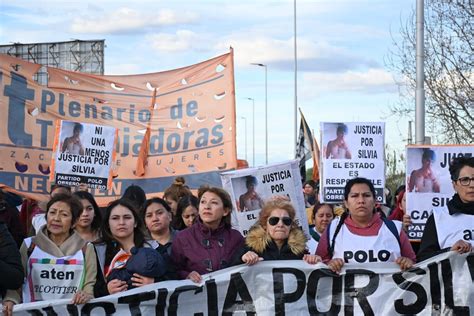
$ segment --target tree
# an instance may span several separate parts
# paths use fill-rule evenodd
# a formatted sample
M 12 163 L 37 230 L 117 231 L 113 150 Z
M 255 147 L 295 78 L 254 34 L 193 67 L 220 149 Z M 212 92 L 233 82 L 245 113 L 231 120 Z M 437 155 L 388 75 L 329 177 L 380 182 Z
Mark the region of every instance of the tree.
M 405 184 L 405 180 L 406 176 L 405 171 L 405 158 L 403 154 L 399 153 L 395 150 L 390 149 L 389 145 L 386 145 L 385 148 L 386 157 L 385 158 L 385 172 L 386 176 L 385 187 L 389 188 L 394 197 L 395 192 L 399 186 Z
M 425 5 L 425 91 L 426 130 L 431 134 L 434 142 L 466 144 L 474 143 L 474 66 L 474 2 L 467 0 L 426 0 Z M 416 34 L 415 30 L 416 20 L 416 15 L 413 11 L 411 15 L 401 28 L 400 32 L 402 37 L 401 41 L 393 40 L 394 47 L 389 56 L 388 65 L 391 70 L 398 74 L 397 78 L 400 88 L 400 102 L 391 108 L 392 113 L 402 116 L 412 116 L 415 110 L 414 99 L 416 80 Z

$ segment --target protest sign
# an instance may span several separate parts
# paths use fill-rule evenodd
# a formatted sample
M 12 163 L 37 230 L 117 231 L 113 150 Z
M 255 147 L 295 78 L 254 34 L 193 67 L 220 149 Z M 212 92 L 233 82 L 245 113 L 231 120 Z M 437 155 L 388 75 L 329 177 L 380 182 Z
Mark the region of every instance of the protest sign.
M 37 315 L 234 315 L 420 315 L 474 315 L 474 253 L 461 255 L 450 251 L 415 265 L 411 270 L 401 272 L 396 264 L 382 263 L 373 263 L 361 265 L 348 264 L 343 267 L 340 274 L 332 273 L 325 264 L 309 265 L 302 260 L 282 261 L 264 261 L 252 266 L 241 265 L 205 275 L 201 284 L 194 284 L 190 280 L 161 282 L 100 298 L 91 300 L 86 304 L 78 306 L 70 303 L 69 299 L 22 304 L 14 306 L 14 315 L 24 316 Z
M 357 177 L 362 177 L 367 178 L 373 182 L 376 193 L 376 202 L 383 203 L 384 199 L 383 191 L 385 184 L 385 162 L 384 143 L 385 127 L 384 123 L 365 122 L 335 123 L 327 123 L 323 122 L 321 125 L 321 143 L 323 147 L 321 154 L 322 168 L 320 184 L 321 189 L 320 194 L 321 200 L 326 203 L 340 203 L 343 199 L 344 187 L 348 180 Z
M 474 157 L 474 146 L 462 145 L 428 145 L 426 146 L 407 146 L 406 183 L 406 200 L 407 214 L 411 215 L 412 223 L 408 228 L 408 235 L 411 240 L 416 241 L 421 240 L 426 222 L 431 213 L 447 209 L 447 201 L 452 198 L 454 192 L 449 170 L 450 161 L 455 157 L 459 156 Z
M 51 173 L 51 177 L 57 185 L 76 186 L 84 182 L 90 188 L 105 190 L 110 187 L 112 180 L 112 166 L 115 156 L 115 146 L 117 134 L 117 130 L 112 127 L 67 121 L 57 121 L 55 138 L 53 148 L 53 153 L 52 164 L 54 172 Z
M 232 224 L 234 228 L 238 230 L 245 236 L 250 228 L 257 220 L 264 202 L 275 196 L 284 196 L 290 200 L 296 211 L 296 222 L 305 232 L 309 236 L 308 226 L 301 184 L 301 176 L 299 172 L 299 163 L 296 159 L 292 161 L 254 168 L 244 169 L 222 173 L 221 177 L 223 188 L 229 193 L 233 200 L 234 212 L 232 212 Z
M 0 53 L 0 152 L 0 187 L 36 200 L 47 200 L 50 186 L 51 159 L 56 119 L 98 125 L 113 126 L 119 130 L 116 148 L 117 156 L 113 182 L 108 190 L 95 189 L 91 190 L 98 203 L 103 206 L 122 195 L 126 188 L 132 184 L 138 185 L 150 196 L 164 191 L 177 176 L 183 176 L 189 188 L 196 189 L 203 183 L 220 186 L 220 171 L 236 169 L 237 164 L 235 138 L 235 100 L 233 51 L 196 64 L 176 69 L 148 74 L 105 76 L 87 74 L 48 67 L 48 86 L 41 86 L 31 79 L 41 66 Z M 149 136 L 144 175 L 135 173 L 145 135 Z

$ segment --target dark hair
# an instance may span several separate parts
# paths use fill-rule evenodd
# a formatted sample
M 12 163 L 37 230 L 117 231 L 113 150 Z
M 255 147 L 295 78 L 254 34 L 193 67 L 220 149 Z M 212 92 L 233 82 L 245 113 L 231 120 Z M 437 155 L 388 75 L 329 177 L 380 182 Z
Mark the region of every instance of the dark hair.
M 51 184 L 50 189 L 50 196 L 54 190 L 61 188 L 63 188 L 70 193 L 71 193 L 71 187 L 69 186 L 58 184 L 53 184 L 55 183 Z
M 337 125 L 337 129 L 336 133 L 343 132 L 341 133 L 347 134 L 348 129 L 346 125 L 342 123 L 340 123 Z
M 312 213 L 312 218 L 314 218 L 319 210 L 320 209 L 324 206 L 329 206 L 333 214 L 333 216 L 335 215 L 334 212 L 334 206 L 333 204 L 323 203 L 316 202 L 316 203 L 313 208 Z
M 47 218 L 49 211 L 50 207 L 55 203 L 57 202 L 61 202 L 65 203 L 69 205 L 72 217 L 71 228 L 72 230 L 72 227 L 80 216 L 80 212 L 82 212 L 82 203 L 75 197 L 68 194 L 57 194 L 47 203 L 45 216 L 47 220 Z
M 454 181 L 458 180 L 461 169 L 466 166 L 473 168 L 474 168 L 474 157 L 471 157 L 459 156 L 454 158 L 453 158 L 451 162 L 449 167 L 449 171 L 451 176 L 451 180 Z
M 307 185 L 309 185 L 314 189 L 316 189 L 316 182 L 313 180 L 308 180 L 304 182 L 303 187 Z
M 375 189 L 373 184 L 370 180 L 366 178 L 358 177 L 359 178 L 354 178 L 348 181 L 345 186 L 344 191 L 344 200 L 347 201 L 351 188 L 356 184 L 366 184 L 369 188 L 375 200 Z
M 84 131 L 83 130 L 83 125 L 79 123 L 75 123 L 73 128 L 73 132 L 79 131 L 80 132 Z
M 77 191 L 72 194 L 80 200 L 86 200 L 90 202 L 94 210 L 94 217 L 91 224 L 91 228 L 94 232 L 99 230 L 102 223 L 102 215 L 99 207 L 93 195 L 90 193 L 86 191 Z M 79 216 L 83 213 L 83 208 L 82 207 Z
M 186 228 L 186 226 L 182 218 L 182 215 L 185 209 L 190 206 L 194 206 L 198 211 L 199 207 L 199 202 L 198 198 L 193 195 L 188 195 L 183 197 L 178 201 L 176 214 L 174 222 L 174 225 L 173 225 L 176 229 L 181 230 Z
M 127 199 L 133 203 L 135 204 L 135 209 L 140 210 L 145 202 L 146 200 L 146 195 L 143 189 L 139 186 L 133 184 L 129 186 L 128 186 L 122 196 L 122 199 Z
M 110 230 L 109 221 L 110 216 L 113 209 L 117 206 L 121 206 L 125 207 L 131 211 L 135 220 L 136 226 L 134 229 L 134 245 L 137 247 L 142 247 L 146 241 L 145 238 L 144 227 L 143 223 L 136 210 L 134 203 L 127 199 L 118 199 L 111 202 L 107 207 L 105 212 L 105 216 L 103 222 L 101 226 L 101 240 L 106 246 L 104 266 L 108 266 L 114 257 L 121 248 L 121 246 L 115 239 L 112 235 Z
M 254 176 L 248 175 L 250 176 L 246 176 L 246 185 L 247 189 L 250 185 L 257 185 L 257 178 Z
M 422 158 L 422 160 L 433 160 L 433 162 L 436 158 L 436 155 L 434 151 L 428 148 L 424 148 L 426 149 L 423 149 Z
M 219 196 L 223 203 L 223 205 L 224 209 L 228 209 L 229 213 L 221 219 L 224 222 L 225 226 L 230 227 L 231 225 L 231 214 L 233 207 L 231 198 L 229 194 L 224 189 L 216 187 L 201 186 L 198 191 L 198 194 L 199 204 L 201 203 L 201 199 L 204 193 L 209 192 L 213 193 Z
M 143 222 L 137 213 L 135 205 L 130 200 L 122 198 L 114 201 L 109 204 L 105 212 L 105 216 L 103 222 L 101 226 L 102 240 L 108 245 L 116 242 L 110 230 L 109 220 L 112 210 L 117 206 L 121 206 L 125 207 L 131 211 L 135 220 L 136 226 L 134 229 L 134 243 L 136 247 L 141 247 L 145 241 L 144 227 Z
M 173 183 L 164 191 L 163 198 L 166 199 L 168 198 L 177 202 L 179 201 L 179 199 L 186 195 L 191 195 L 192 193 L 189 189 L 185 184 L 185 179 L 182 177 L 176 177 Z

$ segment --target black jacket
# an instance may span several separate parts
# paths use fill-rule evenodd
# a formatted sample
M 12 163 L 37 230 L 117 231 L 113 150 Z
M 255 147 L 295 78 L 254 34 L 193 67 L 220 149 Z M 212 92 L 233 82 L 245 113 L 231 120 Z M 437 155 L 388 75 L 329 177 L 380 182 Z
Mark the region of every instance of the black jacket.
M 4 223 L 0 221 L 0 269 L 1 273 L 0 282 L 0 293 L 2 298 L 7 290 L 16 290 L 22 286 L 24 278 L 24 273 L 20 254 L 16 244 L 11 235 L 8 229 Z
M 438 238 L 436 226 L 433 214 L 431 214 L 428 219 L 425 227 L 421 241 L 419 250 L 417 254 L 417 262 L 430 258 L 436 255 L 450 250 L 452 248 L 448 247 L 443 249 L 440 248 Z M 460 213 L 469 215 L 474 216 L 474 203 L 463 203 L 457 194 L 455 194 L 452 199 L 448 201 L 447 205 L 449 214 L 453 214 Z M 457 229 L 454 226 L 453 229 Z

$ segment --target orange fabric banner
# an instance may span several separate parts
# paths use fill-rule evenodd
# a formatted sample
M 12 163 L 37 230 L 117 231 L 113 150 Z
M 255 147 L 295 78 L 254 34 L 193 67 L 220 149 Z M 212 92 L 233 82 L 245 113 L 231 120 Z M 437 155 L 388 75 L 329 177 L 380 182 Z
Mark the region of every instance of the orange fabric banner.
M 173 70 L 147 74 L 120 76 L 100 76 L 68 71 L 54 68 L 48 68 L 49 80 L 47 87 L 41 86 L 32 80 L 33 74 L 41 67 L 0 53 L 1 72 L 0 77 L 0 187 L 37 199 L 46 199 L 50 184 L 48 180 L 54 135 L 54 123 L 57 119 L 113 126 L 119 130 L 112 188 L 107 191 L 92 191 L 101 206 L 120 196 L 127 186 L 134 184 L 141 186 L 149 196 L 154 196 L 170 185 L 176 176 L 184 176 L 187 185 L 194 189 L 204 184 L 221 186 L 219 172 L 237 168 L 235 132 L 235 97 L 233 55 L 233 51 L 197 64 Z

